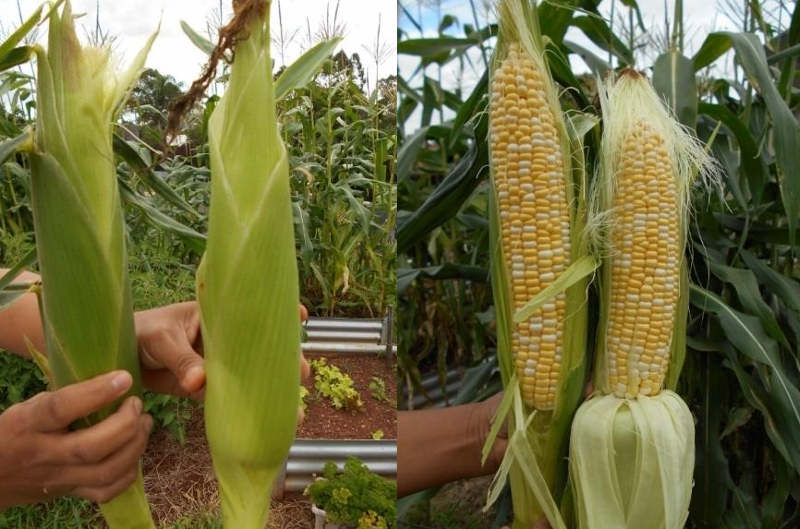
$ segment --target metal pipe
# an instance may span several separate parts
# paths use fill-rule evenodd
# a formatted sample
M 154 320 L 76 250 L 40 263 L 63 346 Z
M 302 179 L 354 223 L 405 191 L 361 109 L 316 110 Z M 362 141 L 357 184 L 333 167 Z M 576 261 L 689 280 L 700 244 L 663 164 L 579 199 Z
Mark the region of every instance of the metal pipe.
M 313 458 L 320 459 L 345 458 L 351 454 L 364 459 L 387 457 L 397 457 L 397 440 L 342 440 L 320 439 L 297 439 L 290 448 L 289 459 L 298 458 Z
M 328 341 L 337 342 L 367 342 L 376 344 L 381 343 L 381 337 L 380 332 L 362 332 L 340 331 L 318 330 L 307 330 L 306 334 L 308 342 Z
M 307 329 L 351 330 L 354 331 L 362 330 L 371 331 L 380 331 L 383 325 L 381 320 L 350 320 L 322 318 L 309 318 L 305 325 Z
M 386 349 L 385 345 L 371 344 L 347 343 L 306 342 L 302 344 L 302 351 L 306 353 L 316 353 L 321 352 L 363 354 L 374 354 L 385 353 Z M 393 344 L 392 351 L 396 354 L 397 350 L 397 346 Z
M 293 477 L 303 476 L 322 475 L 324 465 L 328 461 L 315 460 L 293 461 L 290 460 L 287 464 L 286 471 L 287 480 Z M 395 475 L 397 471 L 397 465 L 396 461 L 363 461 L 371 471 L 383 475 Z M 339 469 L 343 469 L 345 461 L 334 461 Z
M 382 341 L 381 343 L 385 345 L 385 352 L 384 354 L 387 365 L 390 365 L 393 354 L 394 333 L 393 332 L 393 306 L 388 306 L 387 314 L 383 322 Z

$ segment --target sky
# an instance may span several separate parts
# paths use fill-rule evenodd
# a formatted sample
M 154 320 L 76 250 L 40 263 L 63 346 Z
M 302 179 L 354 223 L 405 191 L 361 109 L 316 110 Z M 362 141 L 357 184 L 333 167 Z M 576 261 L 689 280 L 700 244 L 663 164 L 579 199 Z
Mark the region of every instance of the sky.
M 730 17 L 726 15 L 728 2 L 739 4 L 740 0 L 684 0 L 685 40 L 686 54 L 691 57 L 698 49 L 709 32 L 736 28 Z M 441 70 L 441 81 L 444 87 L 451 90 L 460 86 L 463 93 L 468 94 L 472 89 L 483 72 L 484 64 L 478 50 L 472 50 L 470 58 L 474 67 L 467 65 L 462 72 L 457 61 L 452 61 Z M 644 25 L 649 35 L 664 34 L 664 11 L 666 3 L 671 21 L 675 0 L 638 0 Z M 402 4 L 416 20 L 422 19 L 424 37 L 436 37 L 439 18 L 436 7 L 436 0 L 401 0 Z M 462 23 L 474 25 L 474 17 L 469 0 L 440 0 L 442 14 L 452 14 Z M 609 55 L 597 47 L 576 28 L 569 28 L 566 38 L 594 52 L 606 60 Z M 417 56 L 401 55 L 397 57 L 400 77 L 407 78 L 420 64 Z M 400 28 L 407 33 L 408 38 L 421 38 L 420 32 L 402 11 L 398 16 Z M 487 19 L 495 20 L 486 8 L 487 0 L 474 0 L 477 16 L 481 26 L 485 25 Z M 577 55 L 571 54 L 570 59 L 573 71 L 577 73 L 588 72 L 588 68 Z M 418 127 L 421 115 L 417 113 L 410 116 L 405 128 L 412 130 Z M 723 58 L 712 67 L 729 72 L 730 60 Z M 448 28 L 447 33 L 458 38 L 464 36 L 461 26 Z M 607 0 L 601 4 L 600 12 L 608 19 L 611 2 Z M 637 65 L 641 69 L 651 66 L 653 58 L 636 57 L 642 63 Z M 440 75 L 435 65 L 430 65 L 425 73 L 435 79 Z M 419 71 L 410 83 L 412 87 L 421 87 L 422 76 Z M 617 1 L 617 22 L 622 3 Z M 789 23 L 788 16 L 783 15 L 784 28 Z M 451 117 L 446 110 L 444 119 Z
M 161 30 L 147 61 L 147 66 L 173 76 L 186 87 L 199 75 L 206 56 L 191 43 L 180 27 L 180 21 L 184 20 L 197 31 L 207 37 L 207 23 L 217 17 L 221 4 L 227 19 L 231 11 L 232 0 L 72 0 L 74 13 L 87 13 L 77 23 L 85 28 L 78 35 L 85 36 L 87 31 L 94 31 L 98 2 L 100 10 L 100 26 L 116 37 L 115 50 L 124 61 L 132 59 L 161 20 Z M 344 25 L 344 39 L 340 47 L 349 54 L 358 52 L 367 71 L 370 86 L 374 87 L 376 71 L 375 63 L 366 48 L 374 49 L 380 15 L 381 42 L 389 51 L 377 74 L 382 78 L 396 71 L 396 36 L 397 10 L 394 0 L 340 0 L 337 20 Z M 284 51 L 285 62 L 290 63 L 308 48 L 307 29 L 309 25 L 313 39 L 328 11 L 332 20 L 337 0 L 282 0 L 280 4 L 285 36 L 290 40 Z M 21 23 L 16 0 L 0 0 L 0 35 L 7 35 Z M 23 17 L 27 17 L 41 4 L 41 0 L 19 0 Z M 278 0 L 272 0 L 272 31 L 274 40 L 278 32 Z M 275 46 L 272 53 L 278 67 L 282 66 L 281 55 Z M 46 26 L 41 26 L 38 31 L 39 40 L 46 39 Z

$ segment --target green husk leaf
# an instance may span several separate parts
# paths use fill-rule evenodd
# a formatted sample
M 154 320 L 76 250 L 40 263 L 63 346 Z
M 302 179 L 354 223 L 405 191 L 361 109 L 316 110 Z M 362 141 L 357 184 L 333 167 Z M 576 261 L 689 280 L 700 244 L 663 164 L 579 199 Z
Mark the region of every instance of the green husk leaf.
M 681 529 L 687 519 L 694 464 L 694 425 L 692 415 L 685 403 L 673 392 L 666 390 L 654 397 L 640 397 L 634 400 L 617 398 L 613 395 L 597 396 L 586 401 L 579 409 L 573 421 L 570 452 L 570 478 L 576 500 L 578 529 L 632 529 L 644 527 L 662 527 L 666 529 Z
M 492 418 L 492 424 L 486 440 L 482 448 L 482 453 L 481 464 L 484 465 L 488 457 L 500 431 L 506 420 L 508 415 L 512 408 L 514 391 L 506 391 Z M 517 383 L 516 375 L 512 374 L 508 387 L 515 388 Z M 490 501 L 487 505 L 491 505 Z
M 151 37 L 133 65 L 122 76 L 117 72 L 107 47 L 83 47 L 76 37 L 70 2 L 66 1 L 61 13 L 51 9 L 47 52 L 37 46 L 37 119 L 33 150 L 30 154 L 32 202 L 37 250 L 42 280 L 40 309 L 42 314 L 51 380 L 57 389 L 113 370 L 124 369 L 131 373 L 134 383 L 128 395 L 141 392 L 130 283 L 128 278 L 124 223 L 111 144 L 111 128 L 115 113 L 136 78 L 155 35 Z M 111 529 L 154 529 L 140 478 L 119 496 L 100 506 Z M 112 413 L 126 396 L 82 422 L 84 426 L 97 423 Z
M 287 152 L 279 136 L 269 50 L 269 2 L 264 2 L 264 11 L 247 22 L 245 38 L 237 42 L 227 91 L 215 108 L 209 122 L 209 141 L 212 173 L 208 236 L 205 254 L 197 273 L 197 292 L 201 310 L 207 377 L 205 404 L 206 433 L 220 490 L 225 527 L 241 529 L 263 529 L 266 520 L 274 478 L 279 473 L 294 437 L 299 396 L 300 323 L 297 314 L 299 292 Z
M 527 302 L 524 306 L 517 310 L 514 316 L 513 321 L 517 323 L 526 321 L 539 308 L 548 301 L 590 275 L 598 268 L 600 263 L 594 259 L 592 255 L 586 255 L 575 261 L 550 284 Z

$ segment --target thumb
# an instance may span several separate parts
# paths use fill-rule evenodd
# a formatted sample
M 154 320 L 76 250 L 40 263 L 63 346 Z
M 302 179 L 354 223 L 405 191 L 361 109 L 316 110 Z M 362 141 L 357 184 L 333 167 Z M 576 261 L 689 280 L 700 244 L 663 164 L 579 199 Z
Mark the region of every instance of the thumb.
M 158 367 L 166 367 L 177 380 L 182 390 L 188 393 L 198 392 L 203 387 L 205 380 L 205 374 L 203 358 L 194 350 L 185 333 L 177 332 L 163 333 L 147 347 L 142 347 L 144 356 L 149 357 L 150 362 L 145 363 Z

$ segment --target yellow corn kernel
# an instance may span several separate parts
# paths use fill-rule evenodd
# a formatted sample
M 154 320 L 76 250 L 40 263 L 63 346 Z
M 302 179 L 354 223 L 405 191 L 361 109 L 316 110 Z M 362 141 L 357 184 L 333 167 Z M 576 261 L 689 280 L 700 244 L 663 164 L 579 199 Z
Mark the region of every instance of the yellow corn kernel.
M 563 153 L 552 110 L 547 101 L 543 77 L 536 64 L 518 43 L 511 43 L 507 56 L 495 71 L 491 102 L 492 133 L 490 140 L 501 226 L 503 252 L 511 281 L 511 297 L 515 309 L 519 309 L 535 295 L 550 284 L 567 268 L 570 254 L 569 219 L 566 182 L 563 177 Z M 528 322 L 513 324 L 512 341 L 517 375 L 520 380 L 523 400 L 529 406 L 544 410 L 553 409 L 561 366 L 562 327 L 565 316 L 565 297 L 563 293 L 535 311 Z
M 666 374 L 672 335 L 672 322 L 677 305 L 680 268 L 677 264 L 681 256 L 679 208 L 675 201 L 676 187 L 672 164 L 663 139 L 646 121 L 638 121 L 624 142 L 617 177 L 617 187 L 613 200 L 613 211 L 617 218 L 612 221 L 611 243 L 613 249 L 610 286 L 612 302 L 609 306 L 607 344 L 609 359 L 609 386 L 618 397 L 635 398 L 638 394 L 655 395 L 661 390 Z M 623 210 L 624 204 L 633 204 L 633 209 Z

